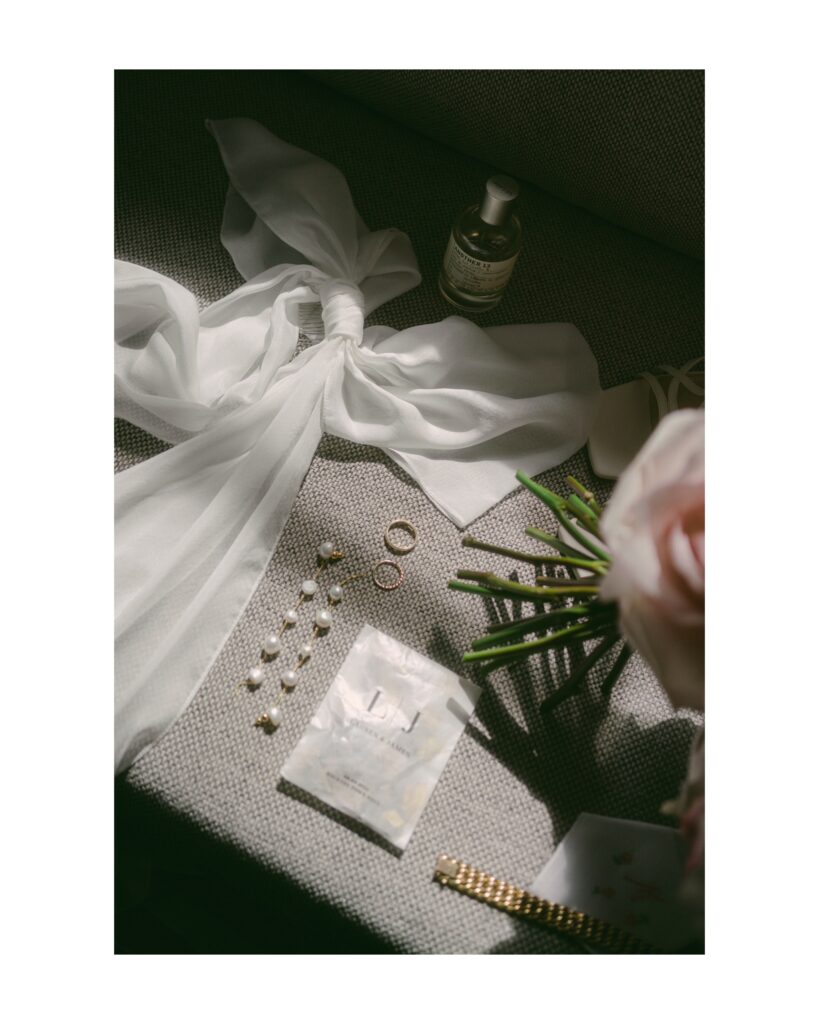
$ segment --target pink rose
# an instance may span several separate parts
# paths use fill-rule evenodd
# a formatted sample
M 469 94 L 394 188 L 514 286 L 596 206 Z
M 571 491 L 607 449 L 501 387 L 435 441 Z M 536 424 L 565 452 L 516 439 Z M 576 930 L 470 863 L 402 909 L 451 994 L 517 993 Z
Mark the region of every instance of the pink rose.
M 704 413 L 700 410 L 680 410 L 665 417 L 618 481 L 601 520 L 601 530 L 614 562 L 601 588 L 601 598 L 619 603 L 620 625 L 625 638 L 648 660 L 674 705 L 704 709 L 705 492 L 704 485 Z

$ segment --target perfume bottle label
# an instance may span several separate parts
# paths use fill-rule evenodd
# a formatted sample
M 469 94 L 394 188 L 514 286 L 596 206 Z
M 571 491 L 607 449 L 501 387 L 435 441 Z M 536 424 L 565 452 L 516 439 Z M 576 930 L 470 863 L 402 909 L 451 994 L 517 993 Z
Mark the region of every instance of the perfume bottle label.
M 444 272 L 449 281 L 461 291 L 477 295 L 497 293 L 502 290 L 508 281 L 517 259 L 517 254 L 509 259 L 495 262 L 485 261 L 470 255 L 463 251 L 451 235 L 444 259 Z

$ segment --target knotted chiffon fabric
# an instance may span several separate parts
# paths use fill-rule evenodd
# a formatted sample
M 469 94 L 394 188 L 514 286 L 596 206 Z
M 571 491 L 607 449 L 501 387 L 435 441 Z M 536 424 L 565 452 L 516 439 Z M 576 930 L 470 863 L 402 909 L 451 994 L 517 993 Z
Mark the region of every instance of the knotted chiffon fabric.
M 253 120 L 239 119 L 209 123 L 230 179 L 221 237 L 246 283 L 199 314 L 195 296 L 174 281 L 141 266 L 116 262 L 115 362 L 117 413 L 176 446 L 116 476 L 116 640 L 115 769 L 122 772 L 172 725 L 194 695 L 265 572 L 323 431 L 384 450 L 413 477 L 442 512 L 462 528 L 516 487 L 515 469 L 534 474 L 563 461 L 584 443 L 598 386 L 596 363 L 584 339 L 571 324 L 531 325 L 482 329 L 461 316 L 400 331 L 380 326 L 364 328 L 364 317 L 380 305 L 420 283 L 411 241 L 398 230 L 369 231 L 355 209 L 346 181 L 335 167 L 278 139 Z M 320 302 L 325 337 L 297 354 L 299 305 Z

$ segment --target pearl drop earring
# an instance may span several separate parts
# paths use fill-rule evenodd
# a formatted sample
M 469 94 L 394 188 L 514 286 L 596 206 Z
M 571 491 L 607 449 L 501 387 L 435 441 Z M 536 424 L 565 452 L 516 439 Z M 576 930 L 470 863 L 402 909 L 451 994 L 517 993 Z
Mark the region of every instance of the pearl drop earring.
M 306 598 L 314 596 L 318 589 L 318 579 L 325 570 L 328 565 L 344 557 L 343 553 L 336 550 L 333 541 L 323 541 L 319 546 L 317 551 L 319 566 L 314 578 L 307 578 L 302 581 L 299 596 L 294 606 L 285 612 L 278 630 L 270 633 L 264 637 L 261 646 L 261 663 L 250 668 L 245 679 L 238 683 L 239 687 L 246 686 L 250 689 L 257 689 L 265 680 L 265 664 L 278 656 L 282 648 L 282 637 L 287 629 L 295 625 L 299 618 L 299 609 Z
M 382 590 L 393 590 L 400 586 L 404 579 L 404 570 L 395 562 L 384 558 L 368 570 L 353 575 L 338 583 L 332 585 L 328 588 L 327 606 L 318 610 L 315 614 L 311 640 L 301 645 L 297 653 L 297 661 L 294 668 L 286 670 L 281 677 L 281 688 L 283 695 L 292 692 L 298 680 L 298 673 L 313 654 L 313 643 L 329 630 L 333 622 L 333 608 L 341 602 L 345 586 L 363 576 L 370 575 L 376 587 Z M 269 731 L 276 729 L 283 722 L 283 713 L 279 704 L 274 703 L 256 719 L 255 724 Z M 385 580 L 382 567 L 386 567 L 398 574 L 396 580 Z

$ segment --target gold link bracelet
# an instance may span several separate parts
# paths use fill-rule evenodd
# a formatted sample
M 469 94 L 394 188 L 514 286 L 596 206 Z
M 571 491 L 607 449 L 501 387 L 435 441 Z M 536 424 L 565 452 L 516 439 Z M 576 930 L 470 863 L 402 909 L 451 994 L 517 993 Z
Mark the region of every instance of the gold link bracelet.
M 602 947 L 613 953 L 657 953 L 662 952 L 637 937 L 610 923 L 557 903 L 552 903 L 510 883 L 500 880 L 461 861 L 446 855 L 440 855 L 436 864 L 434 879 L 444 886 L 452 888 L 477 900 L 556 931 Z

